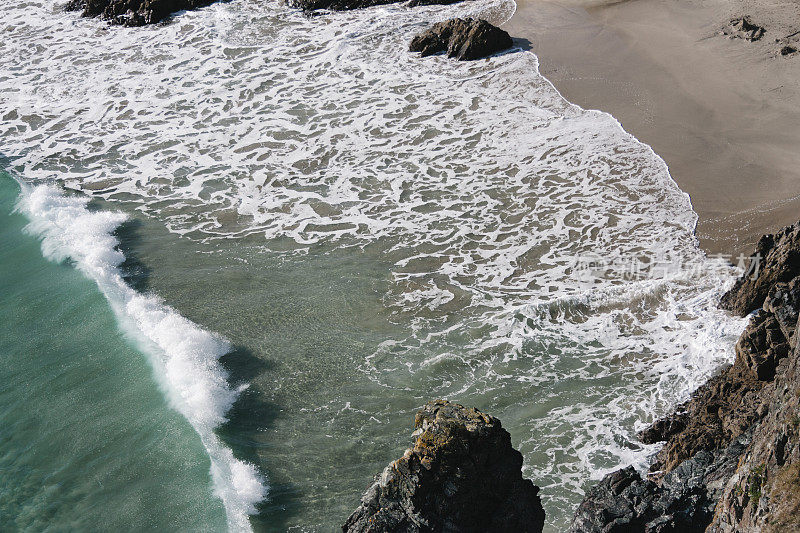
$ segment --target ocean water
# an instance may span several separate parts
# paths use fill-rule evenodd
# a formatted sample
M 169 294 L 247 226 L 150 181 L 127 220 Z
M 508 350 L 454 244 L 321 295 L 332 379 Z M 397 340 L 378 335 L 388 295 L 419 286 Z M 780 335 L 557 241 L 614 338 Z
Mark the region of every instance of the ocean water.
M 0 428 L 0 469 L 3 481 L 0 491 L 0 531 L 170 530 L 176 526 L 201 532 L 225 529 L 225 513 L 221 502 L 211 494 L 210 460 L 200 441 L 186 420 L 169 407 L 153 379 L 153 373 L 145 360 L 120 329 L 101 291 L 70 264 L 47 262 L 37 239 L 24 230 L 29 223 L 21 213 L 11 213 L 19 196 L 19 187 L 8 175 L 0 174 L 0 317 L 3 332 L 0 336 Z
M 606 473 L 629 464 L 644 468 L 655 448 L 638 444 L 634 433 L 686 396 L 726 359 L 743 323 L 720 312 L 714 304 L 736 271 L 703 255 L 692 235 L 697 217 L 660 158 L 606 114 L 567 103 L 538 71 L 536 56 L 520 49 L 469 64 L 407 54 L 409 38 L 433 21 L 470 14 L 501 23 L 515 11 L 509 0 L 477 0 L 458 5 L 411 9 L 398 5 L 307 18 L 277 2 L 239 0 L 180 15 L 169 25 L 139 29 L 117 28 L 62 12 L 60 2 L 33 0 L 0 7 L 0 165 L 12 178 L 4 178 L 6 240 L 39 252 L 22 258 L 46 271 L 11 268 L 25 275 L 25 292 L 11 276 L 0 283 L 17 295 L 1 312 L 42 314 L 37 298 L 70 303 L 69 289 L 92 301 L 71 317 L 96 329 L 84 331 L 55 316 L 12 322 L 2 352 L 26 355 L 7 371 L 37 377 L 38 352 L 21 340 L 67 347 L 105 354 L 105 374 L 75 366 L 104 384 L 118 408 L 106 408 L 94 383 L 65 379 L 58 383 L 73 402 L 71 426 L 77 443 L 113 441 L 97 422 L 175 439 L 157 459 L 143 460 L 150 448 L 126 447 L 116 456 L 136 485 L 82 492 L 83 511 L 66 485 L 57 485 L 40 500 L 13 493 L 17 486 L 35 490 L 51 470 L 88 480 L 105 463 L 86 451 L 88 465 L 36 454 L 28 443 L 41 433 L 0 440 L 0 456 L 24 465 L 0 495 L 0 510 L 21 525 L 116 515 L 117 499 L 142 502 L 124 516 L 152 522 L 154 529 L 292 531 L 335 531 L 354 508 L 372 477 L 407 447 L 415 410 L 428 399 L 445 398 L 473 405 L 500 418 L 524 456 L 524 473 L 541 487 L 550 532 L 563 530 L 583 492 Z M 54 411 L 50 393 L 9 378 L 0 411 L 22 417 L 14 402 L 33 403 L 37 413 Z M 138 380 L 114 382 L 117 371 L 136 364 Z M 172 475 L 173 463 L 192 470 Z M 46 357 L 59 361 L 57 346 Z M 52 281 L 58 274 L 75 285 Z

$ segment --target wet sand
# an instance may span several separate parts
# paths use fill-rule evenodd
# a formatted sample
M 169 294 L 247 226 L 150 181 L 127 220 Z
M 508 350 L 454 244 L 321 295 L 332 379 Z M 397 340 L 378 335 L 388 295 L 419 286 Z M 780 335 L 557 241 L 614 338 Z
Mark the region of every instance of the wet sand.
M 530 0 L 518 0 L 518 10 L 503 27 L 523 46 L 528 47 L 540 58 L 540 70 L 568 100 L 583 107 L 610 112 L 631 133 L 648 144 L 666 161 L 675 180 L 690 196 L 699 218 L 697 233 L 701 246 L 710 254 L 750 253 L 759 236 L 800 220 L 800 53 L 782 57 L 780 49 L 793 42 L 800 50 L 800 34 L 784 39 L 800 29 L 800 1 L 750 0 L 635 0 L 609 4 L 569 4 Z M 754 42 L 722 35 L 720 31 L 734 17 L 749 14 L 751 21 L 766 28 L 766 35 Z

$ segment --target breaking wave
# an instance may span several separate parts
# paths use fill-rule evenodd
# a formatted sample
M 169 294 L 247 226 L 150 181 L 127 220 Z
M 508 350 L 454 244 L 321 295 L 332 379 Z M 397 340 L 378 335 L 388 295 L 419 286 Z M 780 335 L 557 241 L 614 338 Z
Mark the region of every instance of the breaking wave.
M 72 261 L 81 272 L 96 283 L 112 307 L 123 330 L 134 339 L 148 357 L 158 381 L 172 406 L 185 417 L 197 432 L 211 460 L 211 472 L 216 494 L 222 499 L 227 513 L 229 528 L 233 531 L 250 531 L 248 515 L 256 512 L 255 505 L 266 497 L 267 489 L 265 481 L 254 466 L 237 459 L 215 434 L 213 430 L 226 420 L 225 416 L 243 389 L 231 389 L 226 374 L 218 359 L 232 349 L 224 339 L 202 329 L 153 296 L 139 293 L 126 284 L 118 267 L 126 260 L 112 232 L 128 217 L 118 212 L 87 210 L 88 198 L 64 194 L 55 187 L 43 185 L 32 188 L 23 186 L 17 209 L 30 219 L 25 231 L 40 238 L 43 255 L 53 262 Z

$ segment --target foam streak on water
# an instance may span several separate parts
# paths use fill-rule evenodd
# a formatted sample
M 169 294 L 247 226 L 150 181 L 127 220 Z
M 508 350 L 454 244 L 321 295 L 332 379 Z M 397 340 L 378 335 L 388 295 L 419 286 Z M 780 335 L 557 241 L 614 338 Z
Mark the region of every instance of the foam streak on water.
M 232 349 L 226 341 L 202 329 L 164 304 L 156 297 L 139 293 L 126 284 L 118 268 L 125 259 L 112 233 L 127 217 L 117 212 L 87 210 L 88 198 L 64 195 L 56 188 L 42 185 L 31 189 L 25 186 L 17 208 L 31 220 L 25 230 L 41 238 L 43 255 L 48 259 L 57 262 L 72 260 L 81 272 L 94 281 L 110 303 L 121 325 L 139 344 L 150 360 L 157 378 L 173 407 L 187 419 L 198 433 L 211 459 L 211 473 L 216 494 L 222 499 L 227 512 L 229 528 L 233 531 L 250 531 L 248 515 L 255 513 L 255 505 L 266 497 L 266 483 L 254 466 L 235 458 L 214 433 L 235 401 L 240 391 L 232 389 L 227 382 L 227 374 L 217 360 Z

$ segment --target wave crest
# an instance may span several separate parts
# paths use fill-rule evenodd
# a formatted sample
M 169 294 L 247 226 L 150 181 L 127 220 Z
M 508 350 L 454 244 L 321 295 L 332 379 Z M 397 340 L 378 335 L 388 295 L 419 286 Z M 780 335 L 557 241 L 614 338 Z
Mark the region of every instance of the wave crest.
M 244 386 L 234 389 L 228 384 L 228 375 L 218 359 L 231 350 L 231 345 L 224 339 L 201 328 L 172 309 L 155 296 L 139 293 L 125 283 L 119 267 L 126 259 L 113 232 L 128 217 L 120 212 L 88 210 L 88 198 L 64 195 L 58 188 L 46 185 L 30 188 L 23 185 L 23 192 L 16 208 L 30 219 L 25 231 L 40 238 L 43 254 L 47 259 L 57 262 L 71 260 L 80 271 L 95 282 L 110 304 L 123 330 L 136 341 L 151 363 L 156 378 L 172 406 L 186 418 L 198 434 L 211 460 L 211 473 L 216 495 L 222 499 L 227 515 L 229 528 L 233 531 L 250 531 L 248 515 L 256 513 L 256 504 L 267 496 L 266 482 L 255 466 L 235 458 L 231 450 L 225 447 L 213 430 L 222 424 Z

